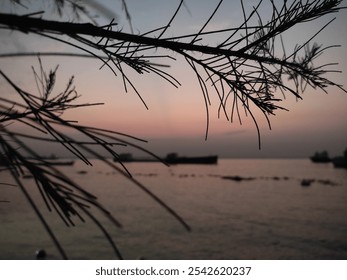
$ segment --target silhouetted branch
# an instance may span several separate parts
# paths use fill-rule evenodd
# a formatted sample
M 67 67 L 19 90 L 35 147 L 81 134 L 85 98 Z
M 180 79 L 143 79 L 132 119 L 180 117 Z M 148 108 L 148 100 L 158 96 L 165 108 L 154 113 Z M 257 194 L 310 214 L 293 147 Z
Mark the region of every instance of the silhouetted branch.
M 173 53 L 183 58 L 196 77 L 203 96 L 206 112 L 206 139 L 209 131 L 211 92 L 216 93 L 218 100 L 218 118 L 222 115 L 232 123 L 236 117 L 242 125 L 242 111 L 254 121 L 260 146 L 260 130 L 254 110 L 261 111 L 271 129 L 269 116 L 275 114 L 276 110 L 287 110 L 278 104 L 283 100 L 276 95 L 289 93 L 297 99 L 309 87 L 326 91 L 328 86 L 335 86 L 346 92 L 340 85 L 324 77 L 328 73 L 338 72 L 327 68 L 337 64 L 313 65 L 317 58 L 326 50 L 337 45 L 324 47 L 312 41 L 332 20 L 322 27 L 302 44 L 297 44 L 293 50 L 286 50 L 283 38 L 286 31 L 301 23 L 305 23 L 340 10 L 341 0 L 298 0 L 277 2 L 269 0 L 271 15 L 266 19 L 260 13 L 265 0 L 260 0 L 248 13 L 246 1 L 240 0 L 243 22 L 238 26 L 225 29 L 209 30 L 211 21 L 225 1 L 220 0 L 205 22 L 195 33 L 164 37 L 184 5 L 182 0 L 166 25 L 141 34 L 134 34 L 130 15 L 125 0 L 122 0 L 122 6 L 131 29 L 131 34 L 123 32 L 114 19 L 104 26 L 98 26 L 86 8 L 79 1 L 65 0 L 54 0 L 57 11 L 61 16 L 67 5 L 78 20 L 81 15 L 86 15 L 93 22 L 81 23 L 42 19 L 42 12 L 21 15 L 0 13 L 0 28 L 48 38 L 75 48 L 81 53 L 42 52 L 40 56 L 71 56 L 97 59 L 115 75 L 122 78 L 125 91 L 131 88 L 148 108 L 135 84 L 126 73 L 129 68 L 135 70 L 137 74 L 154 74 L 177 88 L 181 85 L 178 79 L 167 71 L 175 59 Z M 25 144 L 24 139 L 49 142 L 60 144 L 86 164 L 92 165 L 86 154 L 92 155 L 127 178 L 157 202 L 188 230 L 189 226 L 179 215 L 151 191 L 133 177 L 122 162 L 115 163 L 108 160 L 93 148 L 98 145 L 113 159 L 120 159 L 115 147 L 128 146 L 143 151 L 160 160 L 157 156 L 142 148 L 137 142 L 143 143 L 142 139 L 117 132 L 78 125 L 75 121 L 65 120 L 61 115 L 67 110 L 102 104 L 75 104 L 79 97 L 73 85 L 73 76 L 68 82 L 64 90 L 55 95 L 54 90 L 57 68 L 46 73 L 39 57 L 39 70 L 32 68 L 37 89 L 37 95 L 27 92 L 14 83 L 5 73 L 5 69 L 0 69 L 0 75 L 14 91 L 20 102 L 15 101 L 10 98 L 0 97 L 0 159 L 9 170 L 51 237 L 63 258 L 67 258 L 64 251 L 21 181 L 25 170 L 33 175 L 37 187 L 49 211 L 55 211 L 67 226 L 73 226 L 75 217 L 83 221 L 86 215 L 101 230 L 118 257 L 122 258 L 121 253 L 105 228 L 92 212 L 93 208 L 100 210 L 115 226 L 122 226 L 103 206 L 98 203 L 97 198 L 50 165 L 40 165 L 46 163 L 35 151 Z M 22 124 L 37 134 L 20 133 L 10 130 L 12 123 Z M 35 56 L 39 53 L 28 52 L 24 53 L 2 53 L 0 58 Z M 72 129 L 87 140 L 77 140 L 64 132 L 64 128 Z M 215 44 L 208 40 L 212 34 L 221 37 L 221 43 Z M 20 0 L 11 0 L 17 4 L 24 5 Z M 27 158 L 24 153 L 36 161 Z
M 67 121 L 61 118 L 61 114 L 67 110 L 87 106 L 101 104 L 73 104 L 79 97 L 73 85 L 73 77 L 69 80 L 64 90 L 58 94 L 54 94 L 54 88 L 56 77 L 57 67 L 48 73 L 44 71 L 40 58 L 39 61 L 39 73 L 33 68 L 34 77 L 37 84 L 38 96 L 32 94 L 21 89 L 4 73 L 0 69 L 0 74 L 22 99 L 23 103 L 0 97 L 0 138 L 1 162 L 11 173 L 22 191 L 52 239 L 63 258 L 67 258 L 67 256 L 31 197 L 21 180 L 24 174 L 29 174 L 33 177 L 37 187 L 48 210 L 56 212 L 67 226 L 74 226 L 73 216 L 84 222 L 83 213 L 89 217 L 103 233 L 118 257 L 122 258 L 121 254 L 107 231 L 90 210 L 91 206 L 103 213 L 114 225 L 121 227 L 120 223 L 98 202 L 96 197 L 85 190 L 48 163 L 20 139 L 27 139 L 58 143 L 64 147 L 87 164 L 92 165 L 84 153 L 87 153 L 100 160 L 127 178 L 156 201 L 174 217 L 188 230 L 190 229 L 181 217 L 163 201 L 139 182 L 134 179 L 123 163 L 119 161 L 122 168 L 113 163 L 113 159 L 119 159 L 118 153 L 113 148 L 121 146 L 130 146 L 145 152 L 161 161 L 159 157 L 124 138 L 137 141 L 144 142 L 144 140 L 123 133 L 79 125 L 75 122 Z M 45 137 L 11 131 L 6 122 L 19 122 L 46 135 Z M 74 139 L 59 130 L 59 126 L 72 129 L 87 137 L 90 141 L 82 141 Z M 112 158 L 111 162 L 92 148 L 87 147 L 96 145 L 103 148 Z M 22 149 L 15 149 L 16 145 Z
M 274 96 L 276 91 L 289 92 L 299 98 L 302 91 L 308 86 L 324 90 L 328 86 L 336 86 L 343 90 L 341 86 L 323 77 L 323 75 L 332 71 L 320 66 L 313 66 L 313 62 L 321 51 L 321 46 L 314 44 L 311 50 L 307 44 L 331 22 L 331 20 L 302 45 L 298 46 L 288 55 L 283 47 L 283 56 L 276 56 L 275 47 L 276 38 L 280 38 L 284 32 L 298 24 L 314 20 L 319 17 L 339 11 L 341 0 L 301 1 L 284 2 L 280 4 L 270 1 L 272 12 L 271 18 L 266 22 L 260 14 L 259 10 L 264 1 L 259 1 L 248 16 L 243 0 L 241 5 L 244 22 L 238 27 L 222 30 L 204 31 L 217 11 L 221 6 L 224 0 L 221 0 L 199 31 L 194 34 L 163 38 L 164 33 L 168 30 L 183 5 L 183 0 L 179 3 L 178 7 L 166 26 L 140 35 L 124 33 L 120 30 L 112 30 L 117 26 L 112 22 L 106 26 L 100 27 L 91 23 L 75 23 L 52 21 L 45 20 L 31 16 L 22 16 L 11 14 L 0 14 L 0 26 L 28 33 L 34 33 L 69 44 L 98 58 L 111 69 L 114 74 L 120 73 L 123 80 L 125 91 L 130 86 L 142 100 L 143 104 L 147 107 L 135 85 L 129 78 L 122 64 L 126 65 L 140 74 L 153 73 L 166 80 L 176 87 L 180 85 L 179 80 L 150 61 L 157 56 L 148 56 L 146 52 L 160 48 L 166 50 L 170 50 L 183 56 L 197 76 L 204 97 L 207 116 L 206 135 L 208 134 L 209 112 L 209 92 L 206 87 L 211 86 L 217 95 L 220 102 L 218 116 L 222 110 L 227 119 L 234 120 L 233 115 L 236 109 L 238 117 L 241 123 L 238 104 L 244 107 L 246 115 L 254 116 L 253 107 L 258 108 L 269 122 L 268 114 L 273 114 L 278 109 L 284 108 L 276 104 L 282 100 Z M 198 44 L 202 39 L 214 34 L 221 34 L 227 38 L 217 46 Z M 284 75 L 293 81 L 293 86 L 288 86 L 283 81 Z M 75 40 L 76 44 L 62 39 L 61 35 L 66 35 Z M 236 35 L 244 30 L 247 34 L 239 39 Z M 158 36 L 148 36 L 156 31 L 160 32 Z M 232 113 L 228 118 L 227 110 Z M 186 37 L 190 42 L 183 42 Z M 298 53 L 303 50 L 302 56 Z M 227 101 L 232 98 L 231 104 Z M 90 51 L 86 47 L 94 49 Z M 256 125 L 256 119 L 252 117 Z M 104 55 L 99 54 L 100 50 Z M 253 23 L 258 20 L 258 24 Z

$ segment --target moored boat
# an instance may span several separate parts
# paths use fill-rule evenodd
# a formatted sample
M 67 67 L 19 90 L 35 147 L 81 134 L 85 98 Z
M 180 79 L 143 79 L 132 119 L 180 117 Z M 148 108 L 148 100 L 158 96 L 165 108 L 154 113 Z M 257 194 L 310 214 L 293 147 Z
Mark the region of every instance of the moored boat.
M 312 156 L 310 158 L 312 162 L 317 163 L 326 163 L 331 162 L 331 158 L 329 156 L 327 151 L 323 151 L 321 152 L 317 152 Z
M 178 156 L 177 153 L 169 153 L 162 161 L 169 164 L 217 164 L 218 158 L 219 157 L 215 155 L 209 156 L 188 157 L 184 156 Z M 129 162 L 159 162 L 160 160 L 156 158 L 139 158 L 133 157 L 131 153 L 123 153 L 125 154 L 121 154 L 116 158 L 114 158 L 114 161 Z
M 28 160 L 33 164 L 38 165 L 43 166 L 41 165 L 52 166 L 71 166 L 74 164 L 74 160 L 65 160 L 67 161 L 59 160 Z M 12 164 L 8 161 L 3 159 L 0 159 L 0 166 L 8 166 Z M 20 164 L 21 166 L 21 163 Z
M 179 156 L 175 153 L 169 153 L 165 159 L 165 161 L 169 164 L 217 164 L 218 160 L 218 156 L 214 155 L 210 156 L 187 157 L 183 156 Z
M 60 160 L 56 159 L 58 160 L 30 160 L 30 162 L 36 165 L 56 166 L 72 166 L 74 164 L 74 160 Z
M 341 156 L 336 157 L 332 158 L 332 162 L 335 168 L 347 168 L 347 147 L 346 150 L 345 150 L 343 155 Z
M 122 153 L 116 158 L 114 158 L 114 161 L 117 162 L 121 161 L 122 162 L 158 162 L 159 160 L 160 159 L 152 158 L 134 158 L 132 154 L 130 153 Z
M 51 160 L 49 161 L 45 161 L 45 163 L 49 164 L 47 165 L 63 166 L 70 166 L 74 165 L 74 161 L 73 160 L 63 161 L 59 160 L 55 161 Z

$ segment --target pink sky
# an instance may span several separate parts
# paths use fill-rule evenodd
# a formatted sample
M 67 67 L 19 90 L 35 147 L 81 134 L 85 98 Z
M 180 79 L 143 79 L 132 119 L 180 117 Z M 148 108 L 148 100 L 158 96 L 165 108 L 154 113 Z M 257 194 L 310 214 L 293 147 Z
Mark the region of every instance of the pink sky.
M 217 119 L 218 100 L 212 97 L 210 128 L 208 142 L 204 140 L 206 120 L 204 101 L 197 81 L 191 69 L 179 57 L 173 62 L 169 71 L 176 76 L 183 85 L 178 89 L 152 75 L 143 77 L 133 76 L 133 80 L 150 109 L 146 110 L 134 92 L 125 93 L 120 77 L 116 77 L 106 68 L 98 70 L 100 64 L 94 60 L 51 58 L 45 57 L 43 61 L 45 68 L 53 68 L 56 64 L 60 64 L 57 89 L 63 88 L 69 76 L 75 75 L 77 90 L 83 96 L 81 101 L 94 102 L 105 102 L 104 107 L 82 109 L 66 114 L 66 118 L 79 120 L 81 124 L 92 125 L 127 133 L 150 140 L 149 147 L 159 154 L 164 154 L 175 149 L 177 152 L 197 154 L 202 153 L 217 153 L 224 156 L 253 157 L 265 156 L 292 157 L 305 157 L 318 150 L 326 149 L 333 155 L 340 153 L 347 147 L 347 94 L 335 88 L 329 88 L 329 94 L 311 89 L 304 93 L 303 100 L 297 102 L 289 93 L 281 105 L 290 111 L 278 111 L 276 116 L 271 117 L 272 128 L 270 132 L 263 116 L 257 114 L 262 136 L 262 151 L 258 150 L 256 129 L 250 117 L 242 117 L 242 127 L 236 119 L 232 125 L 223 118 Z M 347 32 L 345 31 L 347 11 L 342 9 L 335 21 L 314 40 L 325 45 L 340 44 L 341 48 L 329 50 L 321 57 L 319 62 L 339 62 L 337 69 L 344 72 L 330 77 L 335 81 L 347 87 Z M 129 10 L 132 15 L 135 32 L 144 32 L 165 24 L 177 5 L 176 1 L 146 1 L 147 5 L 140 1 L 127 1 Z M 207 18 L 218 1 L 192 1 L 185 1 L 189 11 L 183 9 L 167 35 L 189 33 Z M 30 65 L 38 66 L 36 58 L 1 59 L 1 69 L 26 89 L 35 91 Z M 230 2 L 226 1 L 225 7 L 211 24 L 215 27 L 228 28 L 240 20 L 239 4 L 233 1 L 234 7 L 230 7 Z M 332 15 L 289 33 L 284 39 L 289 48 L 311 35 L 328 21 Z M 15 47 L 20 51 L 32 51 L 38 47 L 38 40 L 31 36 L 26 36 L 18 33 L 8 36 L 1 49 L 15 51 L 10 40 L 15 39 Z M 45 40 L 43 44 L 39 45 L 40 50 L 63 51 L 68 48 L 55 42 Z M 123 14 L 117 12 L 126 32 L 128 28 Z M 1 80 L 0 88 L 5 84 Z

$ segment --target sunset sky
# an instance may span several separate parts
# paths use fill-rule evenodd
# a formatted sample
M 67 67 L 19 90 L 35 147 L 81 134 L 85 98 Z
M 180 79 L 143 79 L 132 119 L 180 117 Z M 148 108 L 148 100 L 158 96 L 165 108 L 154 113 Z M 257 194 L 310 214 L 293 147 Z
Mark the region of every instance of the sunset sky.
M 318 150 L 326 150 L 332 155 L 340 155 L 347 146 L 347 94 L 337 88 L 329 88 L 327 94 L 319 90 L 308 89 L 303 96 L 303 100 L 298 101 L 288 93 L 281 105 L 290 111 L 277 111 L 276 116 L 270 116 L 272 130 L 269 130 L 266 120 L 261 114 L 256 113 L 261 132 L 262 150 L 258 149 L 257 131 L 251 118 L 243 115 L 241 126 L 237 119 L 232 123 L 223 118 L 217 119 L 218 101 L 211 91 L 210 122 L 210 129 L 207 142 L 205 139 L 206 115 L 204 100 L 197 80 L 192 70 L 180 56 L 170 53 L 177 61 L 164 61 L 172 65 L 167 71 L 176 77 L 182 85 L 178 89 L 154 75 L 138 76 L 128 72 L 149 108 L 148 111 L 133 91 L 125 92 L 120 76 L 116 77 L 106 67 L 99 70 L 100 63 L 92 59 L 43 57 L 43 64 L 47 70 L 59 64 L 57 89 L 63 89 L 69 77 L 75 75 L 77 92 L 83 95 L 80 102 L 105 102 L 103 107 L 79 109 L 65 114 L 65 118 L 78 120 L 82 124 L 91 125 L 133 135 L 150 141 L 144 146 L 160 155 L 175 151 L 181 154 L 193 155 L 204 154 L 216 154 L 225 157 L 306 157 Z M 333 62 L 340 63 L 334 68 L 343 72 L 327 76 L 347 89 L 347 10 L 343 10 L 336 14 L 326 16 L 306 25 L 302 25 L 287 33 L 283 38 L 289 53 L 296 44 L 301 44 L 334 17 L 337 19 L 313 40 L 325 46 L 339 44 L 340 48 L 329 49 L 318 59 L 317 64 Z M 165 1 L 151 0 L 143 1 L 127 0 L 128 8 L 131 15 L 134 33 L 143 33 L 165 25 L 180 1 Z M 209 1 L 187 0 L 165 36 L 175 36 L 196 32 L 211 14 L 219 1 Z M 1 31 L 1 53 L 13 52 L 48 51 L 75 51 L 65 45 L 46 39 L 42 40 L 36 36 L 13 32 Z M 37 58 L 0 58 L 0 68 L 23 89 L 36 91 L 31 66 L 38 67 Z M 207 29 L 223 29 L 239 25 L 243 18 L 239 1 L 225 1 Z M 121 6 L 121 1 L 100 1 L 115 15 L 124 32 L 130 32 L 129 25 Z M 208 43 L 214 45 L 223 39 L 216 36 Z M 0 3 L 0 10 L 9 12 L 12 8 Z M 9 89 L 2 78 L 0 84 L 0 89 Z M 99 19 L 100 24 L 109 23 L 109 18 Z M 19 8 L 18 13 L 27 13 L 24 8 Z M 259 1 L 243 1 L 254 5 Z M 267 16 L 266 4 L 262 10 Z M 4 95 L 10 95 L 10 91 L 6 91 Z M 278 93 L 278 98 L 283 98 L 282 94 Z M 45 7 L 50 12 L 52 7 Z M 347 5 L 347 0 L 342 3 Z M 43 10 L 39 8 L 33 10 Z

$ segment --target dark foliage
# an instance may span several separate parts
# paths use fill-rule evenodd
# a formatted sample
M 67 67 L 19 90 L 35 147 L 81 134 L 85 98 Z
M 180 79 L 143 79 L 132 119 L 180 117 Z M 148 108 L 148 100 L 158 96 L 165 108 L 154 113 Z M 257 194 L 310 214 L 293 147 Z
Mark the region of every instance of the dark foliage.
M 7 84 L 14 89 L 21 102 L 0 97 L 0 131 L 1 161 L 11 174 L 52 238 L 63 257 L 67 258 L 66 254 L 22 182 L 24 172 L 29 172 L 33 177 L 49 210 L 56 212 L 67 226 L 73 226 L 75 218 L 83 220 L 87 217 L 93 221 L 105 235 L 118 257 L 123 258 L 111 237 L 93 213 L 93 209 L 97 209 L 107 216 L 111 222 L 120 227 L 120 223 L 98 202 L 97 198 L 50 165 L 25 143 L 25 139 L 52 142 L 62 145 L 74 155 L 87 164 L 91 164 L 86 155 L 92 155 L 125 176 L 159 203 L 189 230 L 189 227 L 179 215 L 133 177 L 122 163 L 117 164 L 104 158 L 94 147 L 101 147 L 113 158 L 119 158 L 116 147 L 126 145 L 143 150 L 140 145 L 143 140 L 117 132 L 82 126 L 62 118 L 62 113 L 67 110 L 88 106 L 94 106 L 102 104 L 77 104 L 78 95 L 73 85 L 73 76 L 68 82 L 64 91 L 55 94 L 54 90 L 57 68 L 46 73 L 42 66 L 41 59 L 44 55 L 93 57 L 99 60 L 117 76 L 121 77 L 125 90 L 132 89 L 147 106 L 135 84 L 127 74 L 128 67 L 140 74 L 154 74 L 176 87 L 180 86 L 180 82 L 170 74 L 166 66 L 174 62 L 172 52 L 182 56 L 195 75 L 205 101 L 207 121 L 206 128 L 206 138 L 209 130 L 210 96 L 213 92 L 219 99 L 218 115 L 223 115 L 232 122 L 236 117 L 241 123 L 241 109 L 255 121 L 260 143 L 260 133 L 253 110 L 260 110 L 270 124 L 269 115 L 274 115 L 277 109 L 286 109 L 280 105 L 282 96 L 289 93 L 301 99 L 301 93 L 308 87 L 325 91 L 328 86 L 335 86 L 343 90 L 341 86 L 327 79 L 324 75 L 334 71 L 327 68 L 334 64 L 314 65 L 315 59 L 332 46 L 324 47 L 312 42 L 313 38 L 323 30 L 325 26 L 303 44 L 296 46 L 291 52 L 285 49 L 282 38 L 283 33 L 297 24 L 313 21 L 327 14 L 337 13 L 341 8 L 339 0 L 300 1 L 281 1 L 281 5 L 270 0 L 265 4 L 270 5 L 272 13 L 267 21 L 260 15 L 260 10 L 265 1 L 260 0 L 248 15 L 244 1 L 240 1 L 244 20 L 241 25 L 231 29 L 207 31 L 207 27 L 224 2 L 221 0 L 199 31 L 194 34 L 185 34 L 172 37 L 164 37 L 184 4 L 182 0 L 167 25 L 142 34 L 124 33 L 113 20 L 107 26 L 99 26 L 81 1 L 67 0 L 54 0 L 57 13 L 62 16 L 64 9 L 70 9 L 78 20 L 83 15 L 87 15 L 91 22 L 84 23 L 42 19 L 42 12 L 24 15 L 0 13 L 0 28 L 15 31 L 38 35 L 75 47 L 78 53 L 1 53 L 0 58 L 12 56 L 18 58 L 29 55 L 39 55 L 39 70 L 32 69 L 38 90 L 37 94 L 27 92 L 14 83 L 6 74 L 6 69 L 0 69 L 0 75 Z M 15 123 L 27 126 L 45 136 L 37 136 L 17 132 L 11 129 Z M 63 132 L 67 128 L 77 132 L 85 137 L 88 141 L 80 141 Z M 217 45 L 208 44 L 210 36 L 216 34 L 223 36 L 224 40 Z M 125 1 L 121 2 L 132 30 L 130 14 Z M 12 0 L 15 5 L 25 5 L 19 0 Z M 278 42 L 282 48 L 278 50 Z

